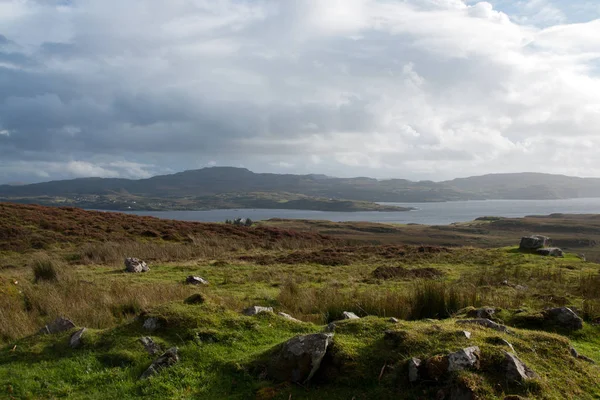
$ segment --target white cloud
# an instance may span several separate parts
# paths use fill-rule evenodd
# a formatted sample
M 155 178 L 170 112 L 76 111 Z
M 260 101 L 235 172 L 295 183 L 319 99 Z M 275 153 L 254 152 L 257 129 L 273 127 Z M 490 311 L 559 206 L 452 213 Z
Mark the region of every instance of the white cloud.
M 13 42 L 11 52 L 0 50 L 0 140 L 1 169 L 25 177 L 40 171 L 50 178 L 69 176 L 144 177 L 166 169 L 180 170 L 219 161 L 219 165 L 244 165 L 256 170 L 324 173 L 328 174 L 441 179 L 490 172 L 532 170 L 600 176 L 600 163 L 586 145 L 596 146 L 600 121 L 600 19 L 579 23 L 568 23 L 568 16 L 554 2 L 538 0 L 518 3 L 510 12 L 498 9 L 499 1 L 425 0 L 293 0 L 282 2 L 274 0 L 119 1 L 115 0 L 74 2 L 72 7 L 17 1 L 0 2 L 0 33 Z

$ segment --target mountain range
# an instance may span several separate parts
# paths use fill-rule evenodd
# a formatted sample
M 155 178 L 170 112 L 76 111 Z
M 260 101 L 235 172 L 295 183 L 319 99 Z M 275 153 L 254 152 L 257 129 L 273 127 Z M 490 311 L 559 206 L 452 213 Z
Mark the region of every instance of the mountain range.
M 243 168 L 225 167 L 213 167 L 136 180 L 109 178 L 82 178 L 23 185 L 0 185 L 0 200 L 49 204 L 77 205 L 90 208 L 169 209 L 256 208 L 285 208 L 322 209 L 325 202 L 329 202 L 327 209 L 334 209 L 343 204 L 351 210 L 371 209 L 373 202 L 435 202 L 465 200 L 504 199 L 552 199 L 600 197 L 600 178 L 583 178 L 537 173 L 493 174 L 439 182 L 398 179 L 379 180 L 367 177 L 339 178 L 313 174 L 307 175 L 256 173 Z M 356 202 L 363 202 L 358 207 Z

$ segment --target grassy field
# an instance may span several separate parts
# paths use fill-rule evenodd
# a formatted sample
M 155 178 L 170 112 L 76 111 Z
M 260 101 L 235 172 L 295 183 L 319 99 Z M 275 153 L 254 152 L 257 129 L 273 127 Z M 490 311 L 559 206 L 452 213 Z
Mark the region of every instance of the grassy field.
M 339 232 L 333 235 L 313 226 L 326 223 L 272 221 L 264 226 L 246 228 L 214 224 L 186 223 L 112 214 L 0 204 L 0 398 L 28 399 L 49 398 L 99 399 L 148 398 L 201 399 L 426 399 L 451 393 L 454 388 L 467 388 L 479 399 L 591 399 L 600 397 L 599 366 L 571 356 L 570 346 L 600 364 L 600 275 L 600 265 L 582 259 L 574 252 L 562 258 L 548 258 L 517 251 L 518 236 L 493 248 L 442 246 L 438 237 L 426 238 L 432 227 L 421 227 L 421 236 L 407 240 L 406 227 L 364 224 L 326 226 Z M 307 385 L 280 383 L 265 374 L 267 360 L 280 344 L 300 334 L 322 332 L 335 320 L 334 342 L 315 378 Z M 407 362 L 411 357 L 428 358 L 476 345 L 481 349 L 481 368 L 477 371 L 461 371 L 434 381 L 408 382 Z M 147 380 L 137 379 L 153 360 L 138 340 L 149 335 L 164 349 L 178 346 L 180 362 Z M 498 367 L 505 351 L 510 350 L 504 340 L 510 342 L 521 359 L 540 377 L 522 384 L 509 384 Z M 585 321 L 582 331 L 565 332 L 543 321 L 540 313 L 545 307 L 571 306 Z M 495 319 L 511 328 L 510 334 L 472 325 L 456 324 L 474 307 L 497 307 Z M 38 334 L 39 329 L 59 315 L 72 319 L 78 327 L 55 335 Z M 123 272 L 123 257 L 134 256 L 148 260 L 151 270 L 140 275 Z M 271 306 L 275 312 L 286 312 L 303 322 L 289 321 L 271 312 L 247 317 L 240 311 L 252 305 Z M 69 336 L 80 327 L 88 328 L 80 348 L 69 347 Z M 188 275 L 202 276 L 211 283 L 200 288 L 183 283 Z M 151 332 L 142 327 L 147 318 L 156 318 L 160 328 Z M 345 310 L 356 313 L 362 319 L 338 321 Z M 202 294 L 203 304 L 187 304 L 184 300 L 195 294 Z M 572 223 L 573 238 L 588 228 Z M 470 340 L 458 334 L 465 329 L 473 333 Z M 41 246 L 32 246 L 31 235 L 39 239 Z M 389 317 L 400 318 L 400 323 L 389 322 Z M 560 236 L 569 239 L 569 232 L 562 230 Z

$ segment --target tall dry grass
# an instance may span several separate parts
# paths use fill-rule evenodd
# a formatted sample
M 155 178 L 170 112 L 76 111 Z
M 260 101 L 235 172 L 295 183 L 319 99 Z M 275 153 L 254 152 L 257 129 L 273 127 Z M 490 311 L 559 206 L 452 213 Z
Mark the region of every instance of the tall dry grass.
M 487 302 L 487 297 L 475 288 L 459 286 L 451 286 L 447 283 L 436 281 L 417 281 L 406 291 L 397 291 L 383 290 L 379 287 L 355 288 L 346 288 L 331 284 L 323 287 L 302 286 L 293 281 L 288 281 L 283 285 L 277 298 L 278 303 L 288 311 L 305 319 L 323 323 L 339 319 L 344 311 L 350 311 L 360 315 L 371 315 L 385 317 L 391 316 L 403 319 L 447 318 L 460 309 L 469 306 L 479 306 Z
M 189 237 L 187 242 L 126 241 L 120 242 L 98 242 L 83 244 L 71 257 L 72 261 L 86 264 L 121 265 L 124 258 L 133 256 L 149 261 L 177 261 L 202 258 L 206 259 L 227 258 L 240 252 L 267 250 L 281 251 L 289 250 L 315 249 L 325 247 L 322 243 L 301 238 L 281 238 L 276 241 L 266 240 L 260 240 L 246 241 L 234 238 Z
M 92 328 L 106 328 L 127 320 L 143 310 L 169 301 L 182 300 L 199 290 L 180 283 L 167 283 L 137 284 L 125 282 L 114 282 L 107 286 L 97 283 L 78 279 L 69 272 L 68 268 L 59 269 L 53 265 L 57 272 L 57 278 L 52 280 L 22 281 L 16 285 L 12 282 L 4 282 L 4 288 L 0 292 L 0 328 L 0 342 L 27 336 L 36 332 L 49 321 L 59 316 L 64 316 L 73 320 L 77 325 Z

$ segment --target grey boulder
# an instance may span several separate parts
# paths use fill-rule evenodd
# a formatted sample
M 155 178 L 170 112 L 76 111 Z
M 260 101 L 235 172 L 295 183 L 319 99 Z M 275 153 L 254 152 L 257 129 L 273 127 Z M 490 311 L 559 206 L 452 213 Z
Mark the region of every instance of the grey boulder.
M 42 333 L 49 334 L 54 334 L 62 332 L 67 331 L 75 327 L 75 324 L 69 319 L 62 317 L 58 317 L 39 331 Z
M 467 313 L 467 317 L 472 318 L 479 318 L 492 319 L 494 314 L 496 310 L 494 308 L 488 307 L 482 307 L 482 308 L 471 310 Z
M 83 343 L 83 336 L 87 330 L 85 327 L 84 327 L 72 334 L 69 341 L 69 344 L 71 348 L 76 348 L 80 347 Z
M 546 310 L 543 313 L 545 320 L 550 322 L 564 329 L 571 330 L 579 330 L 583 328 L 583 321 L 574 311 L 567 307 L 560 307 Z
M 301 323 L 302 321 L 299 320 L 286 313 L 280 312 L 278 312 L 277 315 L 289 321 Z
M 538 249 L 537 248 L 536 253 L 543 256 L 560 257 L 563 257 L 563 253 L 562 249 L 555 247 L 551 247 L 549 248 L 544 248 Z
M 186 278 L 186 282 L 187 284 L 196 285 L 208 285 L 209 283 L 208 281 L 201 277 L 195 276 L 189 276 Z
M 151 331 L 151 332 L 157 330 L 160 326 L 160 324 L 157 318 L 152 317 L 147 319 L 146 319 L 143 324 L 143 328 L 146 330 Z
M 550 243 L 550 238 L 545 236 L 537 235 L 530 236 L 526 236 L 521 238 L 519 249 L 523 250 L 536 250 L 548 246 Z
M 510 382 L 521 382 L 533 379 L 540 377 L 522 362 L 516 355 L 505 351 L 505 358 L 503 363 L 503 367 L 506 379 Z
M 252 316 L 256 315 L 260 313 L 267 312 L 271 313 L 273 312 L 273 308 L 272 307 L 252 306 L 243 310 L 243 314 L 247 316 Z
M 286 342 L 270 362 L 267 369 L 267 373 L 272 379 L 283 382 L 306 383 L 312 378 L 319 368 L 328 348 L 332 341 L 333 333 L 317 333 L 315 334 L 302 335 L 293 338 Z
M 125 268 L 126 272 L 134 273 L 138 273 L 145 272 L 149 271 L 149 268 L 145 262 L 136 258 L 129 257 L 125 259 Z
M 478 346 L 476 346 L 465 348 L 453 353 L 448 355 L 448 372 L 452 372 L 465 370 L 470 369 L 478 369 L 480 364 L 479 359 L 480 361 L 481 354 L 480 349 Z

